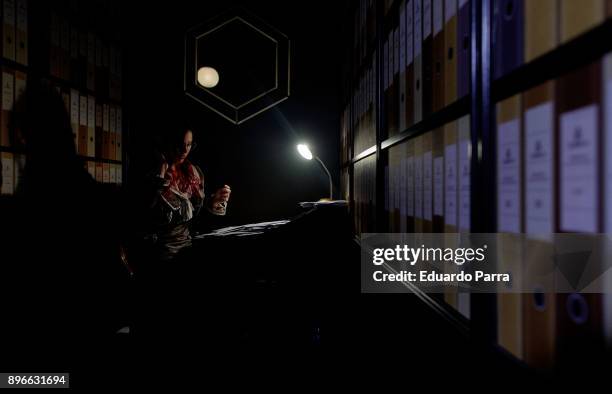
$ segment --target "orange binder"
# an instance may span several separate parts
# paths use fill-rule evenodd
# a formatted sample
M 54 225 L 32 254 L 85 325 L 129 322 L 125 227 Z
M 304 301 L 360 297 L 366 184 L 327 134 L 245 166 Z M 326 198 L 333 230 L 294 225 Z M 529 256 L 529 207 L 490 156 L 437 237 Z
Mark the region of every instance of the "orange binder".
M 444 32 L 444 52 L 443 56 L 445 56 L 444 63 L 444 104 L 448 105 L 454 102 L 457 98 L 457 69 L 458 65 L 457 60 L 458 53 L 457 40 L 458 29 L 457 14 L 457 0 L 445 0 L 444 21 L 445 19 Z
M 13 137 L 9 127 L 10 115 L 13 109 L 14 103 L 14 72 L 7 68 L 2 68 L 2 97 L 0 121 L 0 145 L 5 146 L 11 146 Z
M 604 0 L 590 0 L 586 1 L 564 0 L 560 0 L 560 41 L 564 43 L 593 28 L 603 22 L 606 15 L 605 4 Z
M 27 0 L 17 0 L 16 36 L 17 40 L 16 49 L 16 61 L 19 63 L 27 66 L 28 64 L 28 4 Z
M 538 57 L 554 49 L 558 44 L 558 28 L 557 28 L 559 13 L 559 7 L 558 0 L 541 0 L 539 1 L 525 1 L 524 6 L 525 18 L 524 16 L 525 40 L 524 45 L 525 55 L 524 53 L 525 62 L 529 62 Z
M 433 59 L 432 72 L 433 84 L 432 111 L 438 111 L 444 107 L 445 101 L 445 81 L 444 77 L 445 69 L 445 43 L 444 20 L 444 0 L 432 0 L 433 18 L 432 27 L 433 25 Z

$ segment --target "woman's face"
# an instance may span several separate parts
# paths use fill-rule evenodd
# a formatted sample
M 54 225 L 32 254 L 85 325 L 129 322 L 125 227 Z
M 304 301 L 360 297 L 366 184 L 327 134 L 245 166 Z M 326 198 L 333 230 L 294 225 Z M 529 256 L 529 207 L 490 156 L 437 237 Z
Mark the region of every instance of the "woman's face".
M 187 130 L 184 135 L 182 144 L 179 147 L 179 152 L 178 159 L 179 163 L 180 163 L 184 162 L 187 158 L 192 148 L 193 144 L 193 134 L 191 130 Z

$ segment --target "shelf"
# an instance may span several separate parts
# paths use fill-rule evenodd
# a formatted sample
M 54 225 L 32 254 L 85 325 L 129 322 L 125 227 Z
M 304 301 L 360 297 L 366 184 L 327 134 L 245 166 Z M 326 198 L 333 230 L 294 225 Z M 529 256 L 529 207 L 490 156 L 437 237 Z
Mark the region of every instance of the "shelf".
M 568 42 L 557 47 L 551 51 L 532 61 L 519 67 L 508 74 L 492 82 L 491 95 L 494 103 L 539 85 L 549 80 L 557 78 L 569 72 L 598 60 L 604 55 L 612 50 L 612 19 L 609 19 L 602 24 Z
M 439 127 L 470 113 L 470 94 L 459 99 L 453 103 L 445 107 L 441 110 L 431 114 L 421 121 L 409 127 L 403 131 L 385 140 L 381 144 L 381 149 L 387 149 L 404 141 Z
M 373 146 L 363 151 L 357 155 L 352 159 L 352 163 L 354 164 L 359 161 L 375 153 L 376 153 L 376 145 Z
M 98 158 L 79 155 L 78 154 L 79 159 L 86 161 L 91 161 L 103 163 L 116 164 L 123 165 L 123 161 L 114 160 L 108 159 Z

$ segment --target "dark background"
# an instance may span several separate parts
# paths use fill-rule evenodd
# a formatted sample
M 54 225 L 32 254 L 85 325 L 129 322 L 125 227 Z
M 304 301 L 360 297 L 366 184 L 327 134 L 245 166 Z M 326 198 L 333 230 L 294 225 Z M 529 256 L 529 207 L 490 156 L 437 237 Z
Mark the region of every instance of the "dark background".
M 177 0 L 169 4 L 149 4 L 145 7 L 135 2 L 123 4 L 122 31 L 126 70 L 123 76 L 126 112 L 130 135 L 126 145 L 129 162 L 127 182 L 134 184 L 152 167 L 157 166 L 151 155 L 161 136 L 185 122 L 193 126 L 198 146 L 191 159 L 201 166 L 205 174 L 208 191 L 225 183 L 231 186 L 233 191 L 225 223 L 246 223 L 290 217 L 299 212 L 297 202 L 318 200 L 328 194 L 327 176 L 316 162 L 303 160 L 297 153 L 295 146 L 299 141 L 307 141 L 327 165 L 334 179 L 335 196 L 339 198 L 339 114 L 341 39 L 344 2 L 312 1 L 297 8 L 293 2 L 260 1 L 256 2 L 237 1 L 197 2 Z M 233 7 L 240 7 L 262 19 L 289 37 L 291 44 L 291 93 L 287 100 L 238 126 L 234 125 L 184 94 L 183 79 L 184 37 L 187 30 Z

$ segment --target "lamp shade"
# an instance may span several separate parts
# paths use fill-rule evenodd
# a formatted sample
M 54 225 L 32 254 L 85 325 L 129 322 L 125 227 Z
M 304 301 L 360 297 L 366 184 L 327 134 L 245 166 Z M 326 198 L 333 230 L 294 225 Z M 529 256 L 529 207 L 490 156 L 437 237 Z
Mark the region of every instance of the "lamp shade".
M 313 156 L 309 148 L 306 144 L 299 144 L 298 146 L 297 144 L 297 149 L 301 156 L 306 159 L 309 160 L 310 160 L 314 157 Z
M 197 72 L 197 80 L 199 84 L 206 88 L 213 88 L 218 84 L 219 80 L 219 74 L 214 68 L 210 67 L 200 67 Z

